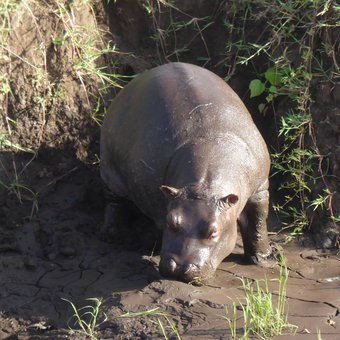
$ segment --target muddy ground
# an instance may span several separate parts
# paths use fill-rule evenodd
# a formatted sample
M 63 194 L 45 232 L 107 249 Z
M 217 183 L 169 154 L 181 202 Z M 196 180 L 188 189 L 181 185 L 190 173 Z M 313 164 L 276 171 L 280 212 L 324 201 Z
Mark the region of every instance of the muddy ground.
M 153 237 L 153 233 L 141 234 L 138 229 L 140 225 L 136 223 L 136 231 L 130 231 L 117 242 L 110 242 L 101 236 L 100 227 L 103 221 L 103 205 L 97 168 L 89 168 L 78 162 L 64 164 L 61 156 L 56 164 L 48 165 L 34 161 L 30 168 L 31 185 L 39 194 L 39 207 L 35 217 L 20 225 L 13 225 L 12 233 L 7 230 L 7 237 L 2 237 L 0 265 L 1 294 L 0 299 L 0 339 L 77 339 L 85 337 L 68 329 L 78 329 L 71 317 L 73 312 L 69 304 L 61 299 L 67 299 L 79 307 L 89 305 L 87 298 L 104 298 L 97 322 L 104 321 L 104 312 L 108 319 L 96 328 L 100 339 L 153 339 L 162 338 L 159 328 L 151 317 L 119 318 L 123 313 L 149 310 L 155 308 L 168 313 L 183 339 L 228 339 L 230 331 L 224 317 L 226 308 L 244 297 L 239 278 L 262 279 L 266 277 L 270 280 L 270 288 L 276 300 L 278 268 L 266 269 L 244 264 L 242 260 L 242 246 L 240 242 L 233 253 L 220 266 L 215 277 L 208 285 L 200 287 L 163 279 L 158 272 L 157 238 Z M 303 243 L 283 246 L 290 272 L 287 291 L 288 300 L 287 307 L 289 322 L 298 326 L 296 339 L 316 339 L 317 329 L 322 333 L 322 339 L 333 340 L 340 338 L 340 258 L 334 253 L 318 250 L 306 238 Z M 13 221 L 16 213 L 9 199 L 3 204 L 13 209 Z M 241 314 L 239 310 L 238 332 L 242 335 Z M 271 238 L 281 245 L 283 238 L 276 235 Z M 32 206 L 28 205 L 23 208 L 29 214 Z M 27 159 L 21 159 L 22 165 L 26 164 Z M 167 327 L 167 335 L 173 334 Z
M 220 265 L 216 277 L 208 285 L 199 287 L 162 279 L 158 272 L 159 236 L 145 218 L 136 214 L 133 230 L 128 230 L 123 226 L 120 240 L 111 240 L 100 232 L 103 221 L 104 202 L 99 175 L 98 153 L 99 147 L 99 127 L 90 116 L 96 103 L 92 94 L 98 94 L 99 80 L 85 79 L 87 93 L 72 67 L 77 50 L 67 39 L 61 45 L 53 45 L 50 39 L 62 37 L 66 27 L 56 6 L 57 1 L 26 1 L 23 11 L 13 14 L 7 48 L 13 52 L 0 54 L 1 72 L 9 76 L 12 93 L 1 94 L 2 112 L 0 126 L 1 133 L 11 127 L 13 142 L 39 151 L 37 157 L 17 151 L 0 153 L 0 178 L 2 182 L 0 196 L 0 339 L 83 339 L 84 335 L 69 328 L 80 330 L 71 318 L 73 311 L 66 298 L 79 308 L 89 304 L 88 298 L 103 298 L 96 330 L 99 339 L 163 339 L 155 317 L 121 318 L 122 313 L 149 310 L 155 308 L 168 313 L 183 339 L 228 339 L 231 334 L 224 316 L 226 307 L 244 297 L 239 278 L 270 279 L 270 288 L 276 301 L 278 268 L 266 269 L 242 263 L 242 245 L 240 241 L 233 254 Z M 150 38 L 156 24 L 141 5 L 132 0 L 110 1 L 91 1 L 94 11 L 82 5 L 70 10 L 74 4 L 87 2 L 73 1 L 65 2 L 76 27 L 93 25 L 95 12 L 101 35 L 116 44 L 122 53 L 114 55 L 118 64 L 112 69 L 128 77 L 163 62 L 176 60 L 177 56 L 168 54 L 175 48 L 192 41 L 180 60 L 203 65 L 222 76 L 227 75 L 222 65 L 226 32 L 221 27 L 221 9 L 226 2 L 197 1 L 188 0 L 179 2 L 182 18 L 199 18 L 209 15 L 214 22 L 205 32 L 205 40 L 196 33 L 201 31 L 196 27 L 191 31 L 186 29 L 165 47 L 166 57 Z M 340 339 L 340 259 L 332 239 L 322 236 L 310 239 L 307 235 L 288 245 L 284 245 L 284 235 L 272 233 L 271 239 L 283 247 L 290 271 L 287 293 L 288 299 L 287 309 L 289 322 L 298 326 L 296 339 L 316 339 L 319 329 L 324 340 Z M 330 154 L 330 167 L 333 172 L 334 206 L 339 207 L 336 191 L 339 171 L 338 147 L 338 113 L 339 93 L 323 84 L 315 87 L 318 104 L 313 112 L 318 128 L 317 133 L 321 141 L 320 150 L 326 155 Z M 231 81 L 231 85 L 243 99 L 247 98 L 247 86 L 252 76 L 245 67 Z M 276 137 L 273 133 L 273 117 L 261 117 L 253 115 L 269 145 Z M 163 30 L 168 24 L 169 10 L 165 10 L 159 17 Z M 279 221 L 271 217 L 269 227 L 271 231 L 279 229 Z M 110 64 L 113 56 L 103 56 L 99 63 Z M 242 318 L 238 317 L 238 336 L 242 335 Z M 35 79 L 39 65 L 43 82 Z M 246 104 L 252 112 L 256 105 L 248 100 Z M 170 339 L 175 337 L 167 325 L 166 330 Z M 102 98 L 102 106 L 108 105 L 107 98 Z M 316 248 L 327 244 L 332 249 Z M 163 324 L 168 325 L 165 318 L 159 317 Z M 16 180 L 24 187 L 15 186 Z M 209 64 L 203 61 L 211 57 Z

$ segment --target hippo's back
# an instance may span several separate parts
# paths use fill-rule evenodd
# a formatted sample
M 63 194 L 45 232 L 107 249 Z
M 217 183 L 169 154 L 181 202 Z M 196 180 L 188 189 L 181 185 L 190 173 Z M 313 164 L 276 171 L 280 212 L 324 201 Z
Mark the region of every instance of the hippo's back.
M 243 157 L 252 160 L 252 169 L 259 169 L 261 164 L 268 164 L 268 153 L 264 142 L 242 101 L 224 81 L 210 71 L 194 65 L 181 63 L 170 63 L 145 72 L 132 81 L 120 92 L 111 105 L 102 127 L 101 142 L 101 176 L 112 191 L 135 202 L 149 200 L 150 207 L 157 205 L 161 194 L 159 188 L 164 182 L 170 162 L 176 152 L 184 146 L 201 144 L 214 146 L 210 153 L 221 154 L 222 159 L 228 152 L 229 146 L 232 153 L 239 147 L 245 151 L 240 156 L 240 161 L 235 154 L 229 158 L 240 166 Z M 259 172 L 264 179 L 268 174 L 269 165 Z M 227 166 L 230 160 L 218 161 L 217 167 Z M 139 208 L 149 215 L 147 204 Z M 207 162 L 212 161 L 207 156 Z

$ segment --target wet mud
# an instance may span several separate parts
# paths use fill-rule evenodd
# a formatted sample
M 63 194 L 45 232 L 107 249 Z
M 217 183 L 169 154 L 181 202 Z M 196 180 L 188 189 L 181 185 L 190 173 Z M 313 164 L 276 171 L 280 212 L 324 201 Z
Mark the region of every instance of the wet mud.
M 157 270 L 159 259 L 157 241 L 152 232 L 128 231 L 124 234 L 123 226 L 120 240 L 109 240 L 100 233 L 104 207 L 97 168 L 86 168 L 78 164 L 71 164 L 61 169 L 45 167 L 45 174 L 31 173 L 32 183 L 40 194 L 38 211 L 33 219 L 25 218 L 23 223 L 7 231 L 7 238 L 2 238 L 0 250 L 0 339 L 79 339 L 85 336 L 72 332 L 69 327 L 77 329 L 72 318 L 73 311 L 70 304 L 63 299 L 71 301 L 79 308 L 90 304 L 87 298 L 104 298 L 98 319 L 98 339 L 159 339 L 163 338 L 154 317 L 121 318 L 122 313 L 143 311 L 156 308 L 169 314 L 169 318 L 176 326 L 182 339 L 227 339 L 231 336 L 225 318 L 225 307 L 245 298 L 239 278 L 260 279 L 267 278 L 275 301 L 277 296 L 279 268 L 262 268 L 242 262 L 242 244 L 240 240 L 233 253 L 219 266 L 215 278 L 205 286 L 196 286 L 174 281 L 162 279 Z M 316 250 L 311 246 L 283 245 L 279 236 L 275 235 L 271 238 L 282 245 L 290 272 L 287 289 L 289 322 L 298 326 L 295 339 L 316 339 L 318 329 L 325 340 L 340 339 L 340 258 L 335 252 Z M 237 325 L 240 336 L 242 331 L 242 320 L 240 316 Z M 25 208 L 18 205 L 16 214 Z M 280 337 L 290 339 L 291 335 Z M 103 323 L 105 314 L 108 319 Z M 169 336 L 172 331 L 166 329 Z M 39 162 L 36 167 L 41 168 Z

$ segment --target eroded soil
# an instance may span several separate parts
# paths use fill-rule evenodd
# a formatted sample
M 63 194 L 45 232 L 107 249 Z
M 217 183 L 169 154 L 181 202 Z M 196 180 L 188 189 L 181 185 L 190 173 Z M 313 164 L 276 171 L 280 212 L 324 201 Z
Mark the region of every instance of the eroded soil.
M 159 256 L 153 252 L 155 241 L 150 232 L 127 232 L 119 241 L 110 242 L 99 232 L 103 219 L 103 203 L 97 167 L 86 168 L 78 163 L 63 164 L 62 159 L 56 165 L 50 166 L 33 161 L 28 169 L 32 187 L 39 192 L 39 209 L 34 218 L 14 227 L 2 238 L 0 262 L 0 339 L 77 339 L 85 337 L 69 330 L 68 326 L 78 329 L 70 318 L 73 313 L 70 304 L 61 299 L 69 299 L 78 307 L 89 305 L 87 298 L 103 297 L 103 304 L 98 321 L 103 321 L 105 312 L 108 319 L 97 327 L 99 339 L 152 339 L 163 338 L 157 325 L 151 317 L 119 318 L 122 313 L 143 311 L 158 307 L 162 311 L 167 311 L 183 339 L 227 339 L 231 336 L 225 319 L 225 306 L 244 297 L 239 277 L 258 279 L 266 277 L 270 280 L 270 288 L 276 301 L 278 269 L 267 269 L 242 264 L 242 244 L 238 244 L 233 254 L 220 265 L 215 279 L 206 286 L 200 287 L 162 279 L 157 270 Z M 340 339 L 340 258 L 335 254 L 319 252 L 308 246 L 289 245 L 283 246 L 290 271 L 287 294 L 288 302 L 289 322 L 298 326 L 296 339 L 316 339 L 317 328 L 321 331 L 322 339 Z M 3 197 L 3 207 L 13 211 L 13 220 L 21 220 L 20 211 L 30 212 L 31 202 L 14 206 L 14 197 Z M 238 328 L 240 336 L 242 321 L 239 317 Z

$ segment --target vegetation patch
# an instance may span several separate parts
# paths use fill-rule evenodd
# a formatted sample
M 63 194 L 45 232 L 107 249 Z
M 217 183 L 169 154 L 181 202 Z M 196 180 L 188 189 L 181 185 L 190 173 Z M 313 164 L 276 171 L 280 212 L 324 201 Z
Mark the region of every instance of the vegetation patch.
M 332 160 L 329 148 L 319 147 L 325 142 L 318 139 L 315 113 L 317 109 L 315 105 L 315 88 L 321 88 L 324 84 L 328 84 L 328 98 L 335 89 L 340 75 L 336 55 L 340 37 L 336 34 L 339 28 L 339 13 L 340 7 L 331 1 L 252 1 L 232 2 L 225 23 L 231 37 L 227 45 L 229 57 L 224 61 L 229 70 L 228 78 L 232 77 L 239 67 L 250 66 L 257 77 L 249 82 L 250 98 L 258 98 L 258 109 L 266 117 L 274 116 L 278 140 L 272 146 L 272 161 L 273 165 L 272 180 L 280 183 L 277 188 L 282 198 L 273 206 L 282 219 L 284 227 L 291 229 L 290 238 L 309 228 L 317 216 L 328 216 L 329 223 L 336 229 L 336 222 L 339 222 L 339 213 L 334 211 L 334 196 L 337 190 L 328 164 Z M 251 26 L 257 27 L 260 21 L 263 25 L 261 34 L 254 36 L 250 29 Z
M 164 339 L 169 340 L 168 333 L 167 329 L 171 329 L 170 330 L 177 340 L 181 339 L 180 335 L 175 325 L 171 320 L 171 315 L 161 310 L 157 307 L 155 308 L 139 312 L 127 312 L 121 315 L 120 314 L 120 318 L 147 318 L 153 323 L 157 324 L 162 335 L 163 335 Z
M 37 211 L 38 203 L 36 190 L 31 187 L 25 176 L 25 171 L 41 149 L 71 149 L 80 160 L 89 163 L 96 163 L 98 150 L 93 147 L 98 139 L 99 133 L 99 126 L 105 111 L 105 104 L 113 90 L 120 87 L 121 77 L 116 71 L 116 62 L 117 49 L 108 30 L 103 24 L 97 1 L 72 1 L 60 0 L 51 2 L 19 0 L 6 0 L 1 2 L 0 9 L 0 152 L 12 153 L 13 157 L 10 162 L 0 161 L 0 187 L 6 192 L 17 199 L 17 203 L 33 202 L 30 217 Z M 33 156 L 23 165 L 13 156 L 19 153 L 29 153 Z
M 108 320 L 107 316 L 101 309 L 103 302 L 103 298 L 88 298 L 87 301 L 94 303 L 81 308 L 77 308 L 74 303 L 66 299 L 61 299 L 69 303 L 72 308 L 74 313 L 70 318 L 68 324 L 72 333 L 79 333 L 88 338 L 93 340 L 97 340 L 100 326 Z M 127 319 L 144 319 L 158 326 L 160 332 L 165 340 L 169 339 L 168 333 L 171 332 L 176 339 L 181 339 L 179 332 L 171 319 L 171 315 L 168 313 L 160 310 L 158 307 L 138 312 L 127 312 L 118 316 L 118 318 Z
M 269 289 L 268 280 L 255 280 L 254 282 L 248 279 L 241 278 L 242 286 L 245 296 L 245 302 L 239 301 L 238 307 L 235 301 L 232 305 L 231 310 L 226 307 L 226 319 L 231 335 L 231 339 L 248 339 L 251 335 L 255 335 L 262 339 L 265 339 L 285 334 L 290 334 L 294 335 L 298 327 L 288 322 L 287 300 L 286 293 L 287 282 L 289 273 L 285 261 L 281 255 L 279 279 L 278 277 L 278 283 L 277 300 L 275 305 L 273 295 Z M 237 334 L 238 330 L 237 328 L 238 310 L 241 310 L 243 319 L 243 328 L 241 337 Z
M 79 137 L 81 129 L 89 135 L 77 143 L 84 145 L 89 144 L 88 137 L 95 132 L 92 118 L 98 122 L 98 106 L 102 107 L 108 93 L 119 86 L 120 76 L 116 73 L 115 56 L 118 52 L 108 31 L 103 30 L 103 24 L 98 23 L 95 8 L 98 4 L 94 1 L 68 1 L 60 0 L 47 3 L 41 1 L 7 0 L 1 4 L 0 13 L 2 25 L 0 29 L 0 60 L 1 64 L 0 85 L 0 106 L 3 112 L 0 124 L 1 138 L 1 150 L 25 151 L 29 149 L 36 150 L 43 146 L 54 147 L 63 146 Z M 63 125 L 67 119 L 68 131 Z
M 100 309 L 103 302 L 102 298 L 89 298 L 86 300 L 93 303 L 93 305 L 88 305 L 78 309 L 72 302 L 66 299 L 62 299 L 70 304 L 74 312 L 69 321 L 69 327 L 72 332 L 76 332 L 81 334 L 93 340 L 98 340 L 97 333 L 98 327 L 108 319 L 104 312 L 102 319 L 98 319 L 102 316 L 100 315 L 101 311 Z M 71 320 L 74 322 L 70 325 Z M 78 327 L 79 329 L 74 328 Z

